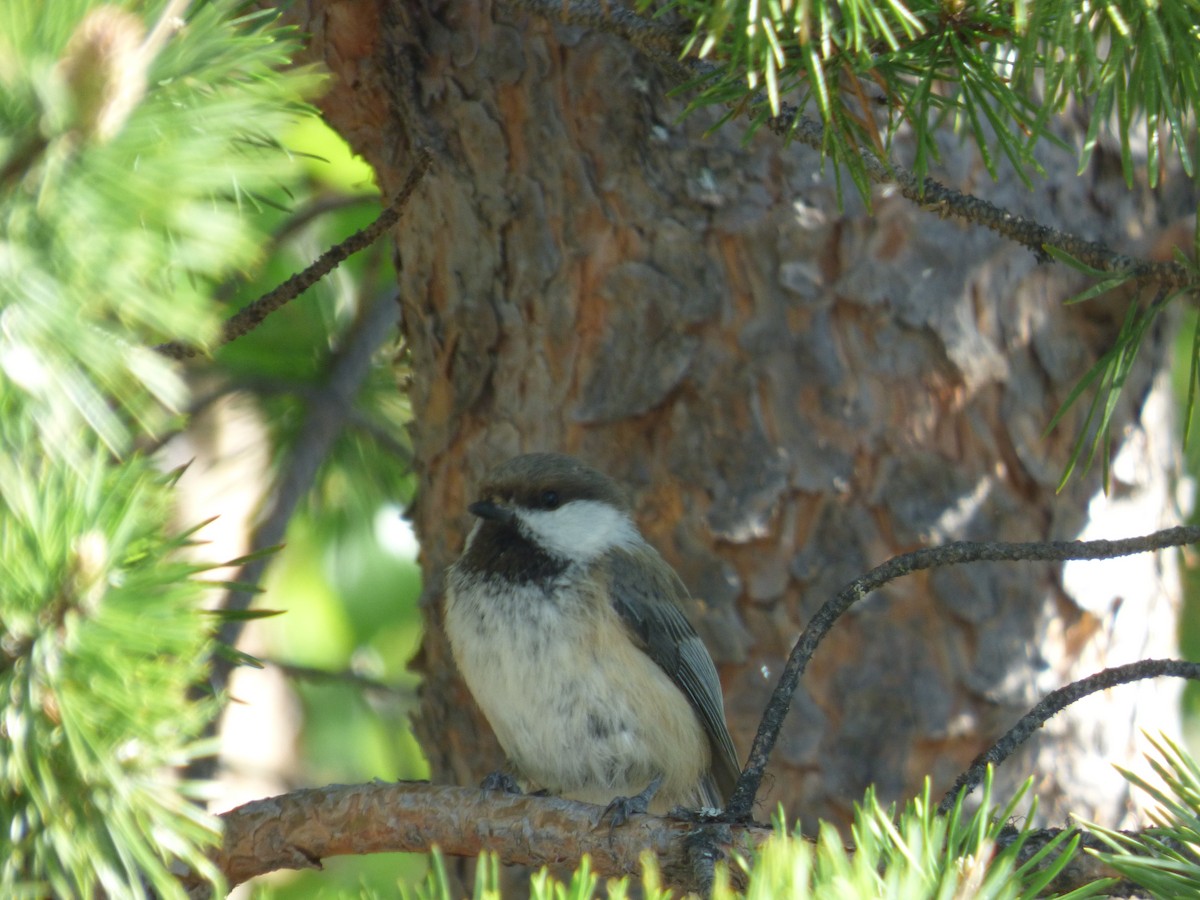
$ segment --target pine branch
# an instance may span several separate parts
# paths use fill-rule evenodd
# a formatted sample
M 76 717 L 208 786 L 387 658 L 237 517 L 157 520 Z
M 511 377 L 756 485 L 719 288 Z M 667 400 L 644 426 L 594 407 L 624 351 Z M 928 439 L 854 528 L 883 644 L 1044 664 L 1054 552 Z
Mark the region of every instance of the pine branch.
M 906 199 L 937 215 L 981 226 L 1032 251 L 1040 261 L 1048 261 L 1047 247 L 1052 247 L 1094 269 L 1112 275 L 1123 275 L 1142 284 L 1154 284 L 1170 290 L 1196 289 L 1196 279 L 1186 267 L 1176 262 L 1158 262 L 1116 252 L 1107 246 L 1011 212 L 984 199 L 950 188 L 931 178 L 921 178 L 901 165 L 879 156 L 876 149 L 866 145 L 858 151 L 868 178 L 876 184 L 895 184 Z M 712 81 L 721 74 L 719 67 L 699 59 L 682 58 L 685 45 L 678 31 L 623 9 L 619 15 L 605 15 L 609 5 L 601 0 L 510 0 L 511 4 L 548 19 L 601 30 L 621 37 L 648 57 L 677 88 L 688 88 Z M 781 104 L 780 113 L 766 120 L 770 131 L 780 138 L 797 141 L 824 154 L 828 146 L 825 126 L 788 104 Z M 735 111 L 747 116 L 770 101 L 760 92 L 737 104 Z

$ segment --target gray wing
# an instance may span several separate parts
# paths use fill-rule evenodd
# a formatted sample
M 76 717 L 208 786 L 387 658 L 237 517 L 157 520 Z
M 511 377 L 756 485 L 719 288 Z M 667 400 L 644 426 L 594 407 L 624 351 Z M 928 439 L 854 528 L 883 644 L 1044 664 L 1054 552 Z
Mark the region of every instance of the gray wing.
M 681 604 L 690 595 L 676 573 L 648 545 L 643 548 L 632 548 L 613 551 L 627 557 L 628 565 L 613 565 L 611 595 L 616 611 L 639 645 L 685 694 L 699 717 L 712 749 L 712 773 L 721 801 L 729 800 L 740 771 L 735 750 L 727 728 L 719 678 L 709 653 L 683 612 Z

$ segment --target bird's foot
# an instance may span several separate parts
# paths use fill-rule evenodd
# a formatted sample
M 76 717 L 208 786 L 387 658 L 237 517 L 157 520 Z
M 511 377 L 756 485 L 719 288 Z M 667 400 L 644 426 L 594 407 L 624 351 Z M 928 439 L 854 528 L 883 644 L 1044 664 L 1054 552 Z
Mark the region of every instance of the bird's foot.
M 480 789 L 519 795 L 525 793 L 512 775 L 501 770 L 496 770 L 487 775 L 480 784 Z
M 601 816 L 600 821 L 609 820 L 610 831 L 628 821 L 631 816 L 646 813 L 650 802 L 661 786 L 663 781 L 663 775 L 657 775 L 642 792 L 630 797 L 616 797 L 610 802 Z

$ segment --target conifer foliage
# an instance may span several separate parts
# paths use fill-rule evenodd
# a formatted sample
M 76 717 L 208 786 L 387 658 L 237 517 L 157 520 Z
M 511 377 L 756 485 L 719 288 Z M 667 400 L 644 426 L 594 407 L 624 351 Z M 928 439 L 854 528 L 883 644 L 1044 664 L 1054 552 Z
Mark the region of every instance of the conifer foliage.
M 262 14 L 241 15 L 238 3 L 161 0 L 118 5 L 76 0 L 0 4 L 0 823 L 0 896 L 181 896 L 176 873 L 184 867 L 216 879 L 203 853 L 218 837 L 214 821 L 188 799 L 189 787 L 170 774 L 199 750 L 196 740 L 215 705 L 188 697 L 203 680 L 212 623 L 199 610 L 204 588 L 197 568 L 178 553 L 194 537 L 171 529 L 172 482 L 138 450 L 170 430 L 188 396 L 179 368 L 152 348 L 173 338 L 203 348 L 219 328 L 213 285 L 256 258 L 264 242 L 248 214 L 296 175 L 276 139 L 320 82 L 311 70 L 287 69 L 294 38 Z

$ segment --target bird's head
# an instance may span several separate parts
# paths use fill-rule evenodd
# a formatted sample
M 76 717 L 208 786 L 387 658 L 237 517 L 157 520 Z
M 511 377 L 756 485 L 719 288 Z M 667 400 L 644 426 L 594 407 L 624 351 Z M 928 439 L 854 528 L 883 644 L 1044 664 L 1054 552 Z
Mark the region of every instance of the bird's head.
M 487 477 L 469 510 L 480 519 L 469 540 L 468 550 L 485 535 L 489 542 L 526 542 L 543 553 L 562 562 L 586 565 L 615 547 L 637 545 L 643 541 L 632 520 L 627 500 L 612 479 L 571 457 L 562 454 L 536 453 L 518 456 L 498 466 Z

